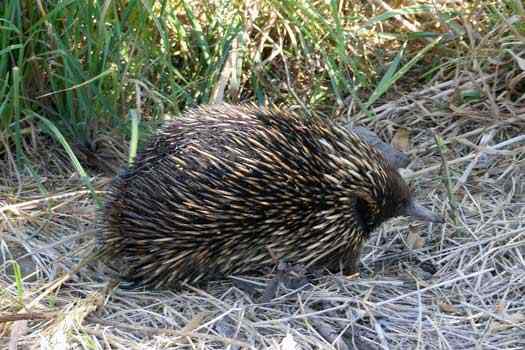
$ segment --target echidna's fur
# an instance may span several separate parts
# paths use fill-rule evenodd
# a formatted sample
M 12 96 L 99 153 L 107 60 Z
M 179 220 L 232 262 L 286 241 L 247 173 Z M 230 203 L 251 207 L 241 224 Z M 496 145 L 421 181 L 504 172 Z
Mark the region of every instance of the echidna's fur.
M 192 109 L 163 127 L 137 158 L 135 164 L 111 184 L 103 216 L 103 228 L 100 238 L 114 265 L 125 270 L 125 277 L 141 284 L 155 287 L 178 285 L 184 282 L 191 284 L 230 274 L 244 273 L 272 263 L 271 251 L 277 256 L 299 264 L 352 272 L 356 270 L 361 246 L 374 228 L 389 218 L 400 215 L 412 199 L 411 192 L 396 170 L 390 166 L 380 153 L 349 131 L 326 120 L 303 118 L 289 112 L 261 109 L 254 106 L 235 106 L 223 104 Z

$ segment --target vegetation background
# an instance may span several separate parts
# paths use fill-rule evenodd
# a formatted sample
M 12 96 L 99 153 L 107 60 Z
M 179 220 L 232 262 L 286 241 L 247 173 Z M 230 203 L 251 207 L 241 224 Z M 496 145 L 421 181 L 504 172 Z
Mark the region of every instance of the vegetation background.
M 522 144 L 525 125 L 525 10 L 522 0 L 453 1 L 409 0 L 338 1 L 303 0 L 203 1 L 181 0 L 5 0 L 0 3 L 0 257 L 0 339 L 10 349 L 27 348 L 176 348 L 273 347 L 330 348 L 471 348 L 519 349 L 525 346 L 525 306 L 521 300 L 525 283 L 524 236 L 520 217 L 524 217 L 524 161 Z M 183 295 L 102 291 L 104 284 L 96 268 L 74 269 L 92 245 L 96 207 L 103 197 L 103 187 L 159 124 L 191 106 L 222 101 L 285 105 L 303 112 L 371 128 L 415 159 L 407 174 L 419 184 L 420 193 L 449 216 L 449 230 L 406 235 L 407 226 L 397 222 L 380 231 L 364 260 L 368 264 L 380 262 L 387 248 L 406 246 L 441 268 L 437 280 L 420 277 L 409 281 L 384 271 L 357 281 L 324 284 L 298 298 L 280 298 L 275 304 L 257 310 L 237 288 L 220 286 L 211 295 L 196 291 Z

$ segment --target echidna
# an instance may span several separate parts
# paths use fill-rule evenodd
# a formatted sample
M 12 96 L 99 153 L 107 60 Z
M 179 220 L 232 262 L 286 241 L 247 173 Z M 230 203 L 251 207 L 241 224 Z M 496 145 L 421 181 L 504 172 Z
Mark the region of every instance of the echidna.
M 124 277 L 140 285 L 163 287 L 185 283 L 194 284 L 223 276 L 257 270 L 261 267 L 272 264 L 272 255 L 309 267 L 320 267 L 347 273 L 356 272 L 361 248 L 372 230 L 389 218 L 406 215 L 425 221 L 439 222 L 441 218 L 414 202 L 412 192 L 399 174 L 380 153 L 355 134 L 332 122 L 318 118 L 304 118 L 294 113 L 273 109 L 264 109 L 249 105 L 238 106 L 219 104 L 192 109 L 164 126 L 137 157 L 133 165 L 111 183 L 104 212 L 100 239 L 105 251 L 111 256 L 110 264 L 124 272 Z

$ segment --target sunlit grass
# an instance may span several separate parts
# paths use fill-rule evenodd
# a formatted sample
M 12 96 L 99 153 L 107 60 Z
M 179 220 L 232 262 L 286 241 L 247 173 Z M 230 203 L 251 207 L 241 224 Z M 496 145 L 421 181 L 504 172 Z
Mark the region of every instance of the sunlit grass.
M 5 0 L 0 6 L 0 131 L 5 135 L 9 145 L 15 145 L 18 157 L 22 151 L 20 138 L 26 133 L 27 121 L 32 120 L 38 126 L 42 120 L 33 118 L 36 112 L 54 124 L 75 151 L 92 148 L 98 135 L 109 133 L 127 140 L 132 136 L 127 116 L 131 108 L 138 110 L 143 120 L 159 121 L 165 113 L 177 114 L 187 106 L 224 100 L 234 102 L 250 100 L 260 103 L 298 104 L 312 112 L 334 117 L 351 100 L 355 112 L 364 112 L 373 118 L 370 107 L 393 88 L 409 91 L 411 82 L 432 79 L 437 75 L 451 75 L 475 61 L 484 65 L 500 46 L 485 43 L 477 50 L 475 41 L 500 25 L 514 37 L 524 35 L 523 6 L 519 1 L 456 2 L 452 3 L 399 1 L 391 5 L 381 2 L 267 0 L 250 2 L 206 1 L 34 1 Z M 148 126 L 157 124 L 141 123 L 140 140 L 146 135 Z

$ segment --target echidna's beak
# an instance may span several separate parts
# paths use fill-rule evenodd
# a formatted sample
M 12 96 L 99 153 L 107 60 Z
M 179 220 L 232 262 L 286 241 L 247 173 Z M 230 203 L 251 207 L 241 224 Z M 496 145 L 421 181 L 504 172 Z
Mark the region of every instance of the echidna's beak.
M 420 205 L 414 201 L 410 201 L 408 205 L 404 209 L 402 214 L 410 217 L 414 219 L 426 222 L 439 223 L 444 223 L 444 219 L 430 210 Z

